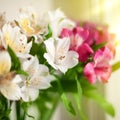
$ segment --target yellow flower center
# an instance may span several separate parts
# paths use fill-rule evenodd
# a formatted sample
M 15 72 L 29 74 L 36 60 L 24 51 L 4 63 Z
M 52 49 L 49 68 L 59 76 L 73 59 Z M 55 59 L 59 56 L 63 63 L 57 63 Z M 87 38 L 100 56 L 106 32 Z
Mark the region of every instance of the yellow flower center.
M 35 30 L 30 26 L 30 21 L 27 19 L 22 19 L 20 24 L 21 24 L 22 29 L 28 34 L 30 34 L 34 33 Z

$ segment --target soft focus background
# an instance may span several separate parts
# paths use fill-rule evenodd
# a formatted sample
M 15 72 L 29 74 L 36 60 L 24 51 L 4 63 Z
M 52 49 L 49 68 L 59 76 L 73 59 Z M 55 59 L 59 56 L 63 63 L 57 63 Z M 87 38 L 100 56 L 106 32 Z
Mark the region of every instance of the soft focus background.
M 120 0 L 0 0 L 0 13 L 5 12 L 6 12 L 6 16 L 8 20 L 13 20 L 15 16 L 17 16 L 18 9 L 23 7 L 32 6 L 36 8 L 39 12 L 41 12 L 49 10 L 53 10 L 57 8 L 61 8 L 62 11 L 70 18 L 76 20 L 87 20 L 95 22 L 99 22 L 107 24 L 110 26 L 109 30 L 117 34 L 117 40 L 120 40 Z M 108 83 L 101 87 L 100 85 L 101 92 L 105 91 L 104 92 L 106 99 L 114 105 L 116 111 L 116 115 L 115 118 L 110 118 L 112 117 L 103 114 L 103 111 L 100 110 L 96 104 L 95 106 L 91 100 L 87 105 L 84 106 L 88 113 L 87 113 L 89 117 L 89 120 L 120 120 L 120 92 L 119 94 L 120 88 L 120 70 L 119 70 L 115 72 L 114 72 L 111 77 Z M 75 118 L 65 111 L 62 105 L 60 105 L 57 109 L 53 118 L 53 120 L 79 120 L 79 116 L 76 116 Z M 114 62 L 120 60 L 120 52 L 119 54 L 120 49 L 120 45 L 119 45 L 115 48 L 117 49 L 116 56 Z M 30 108 L 30 112 L 33 112 L 35 115 L 36 113 L 36 120 L 37 118 L 37 110 L 35 113 L 35 108 L 31 107 L 33 108 Z M 29 117 L 28 120 L 30 120 Z

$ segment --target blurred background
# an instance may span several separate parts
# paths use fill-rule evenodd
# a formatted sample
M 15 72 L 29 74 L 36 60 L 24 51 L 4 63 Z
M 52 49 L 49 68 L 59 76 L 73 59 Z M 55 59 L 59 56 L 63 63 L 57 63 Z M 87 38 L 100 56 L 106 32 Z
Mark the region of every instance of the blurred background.
M 10 0 L 12 1 L 6 0 L 0 0 L 0 13 L 5 12 L 6 12 L 6 16 L 8 20 L 12 20 L 16 16 L 19 9 L 20 8 L 27 6 L 32 6 L 34 7 L 40 12 L 51 10 L 53 10 L 57 8 L 61 8 L 62 11 L 70 18 L 76 20 L 80 20 L 89 21 L 98 22 L 109 25 L 109 31 L 112 32 L 116 33 L 117 37 L 115 38 L 118 40 L 120 40 L 120 0 Z M 100 88 L 102 93 L 103 91 L 105 95 L 107 100 L 112 103 L 116 111 L 116 114 L 114 118 L 111 117 L 107 115 L 105 115 L 101 109 L 91 101 L 87 104 L 84 106 L 86 110 L 89 117 L 89 120 L 120 120 L 120 92 L 119 94 L 120 88 L 120 70 L 114 72 L 111 77 L 108 83 L 101 87 Z M 69 113 L 65 111 L 62 105 L 59 105 L 59 106 L 56 111 L 54 117 L 53 115 L 53 120 L 79 120 L 79 116 L 74 117 L 69 114 Z M 120 46 L 117 46 L 116 49 L 117 50 L 115 59 L 113 62 L 119 61 L 120 59 L 120 55 L 119 50 L 120 52 Z M 30 111 L 37 115 L 37 111 L 33 111 L 34 108 L 33 107 Z

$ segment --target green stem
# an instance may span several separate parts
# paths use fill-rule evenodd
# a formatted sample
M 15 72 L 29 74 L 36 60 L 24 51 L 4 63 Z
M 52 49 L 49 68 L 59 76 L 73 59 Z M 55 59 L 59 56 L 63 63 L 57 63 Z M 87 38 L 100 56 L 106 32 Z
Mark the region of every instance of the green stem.
M 48 110 L 50 111 L 45 111 L 47 112 L 46 115 L 40 120 L 51 120 L 52 118 L 52 116 L 59 102 L 59 97 L 57 97 L 53 104 L 52 109 Z
M 68 80 L 63 80 L 58 82 L 61 82 L 59 83 L 56 81 L 55 81 L 51 83 L 53 87 L 49 88 L 50 91 L 56 92 L 57 90 L 60 92 L 61 92 L 61 90 L 59 91 L 58 89 L 61 89 L 55 86 L 59 86 L 57 85 L 61 84 L 62 88 L 64 91 L 65 92 L 69 92 L 76 93 L 77 91 L 76 81 L 74 80 L 75 81 L 70 80 L 72 81 Z M 69 86 L 68 84 L 69 82 Z M 66 88 L 66 86 L 67 86 L 67 87 Z
M 16 101 L 16 118 L 17 120 L 21 120 L 21 114 L 20 105 L 20 101 Z
M 26 119 L 26 115 L 25 110 L 23 114 L 22 120 L 25 120 Z

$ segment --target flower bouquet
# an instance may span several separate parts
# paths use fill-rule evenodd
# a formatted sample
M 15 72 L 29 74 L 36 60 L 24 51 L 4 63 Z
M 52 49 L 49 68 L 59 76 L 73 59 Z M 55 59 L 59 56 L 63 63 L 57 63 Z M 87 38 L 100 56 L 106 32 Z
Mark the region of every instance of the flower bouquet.
M 112 72 L 112 66 L 110 61 L 114 58 L 115 54 L 115 44 L 114 35 L 108 32 L 108 27 L 97 23 L 85 22 L 76 22 L 67 18 L 59 9 L 55 11 L 42 14 L 37 13 L 31 10 L 21 9 L 18 16 L 17 15 L 14 21 L 6 21 L 4 15 L 0 15 L 0 120 L 10 120 L 10 115 L 13 111 L 16 116 L 16 120 L 25 120 L 27 116 L 35 119 L 35 116 L 29 114 L 28 111 L 30 105 L 35 105 L 37 110 L 39 111 L 38 120 L 50 120 L 59 102 L 61 101 L 67 110 L 75 116 L 76 112 L 73 104 L 69 98 L 68 93 L 72 94 L 76 104 L 77 104 L 79 113 L 81 118 L 79 119 L 87 120 L 87 119 L 82 108 L 82 100 L 83 96 L 94 100 L 110 115 L 114 116 L 115 112 L 111 104 L 106 101 L 102 95 L 98 92 L 96 84 L 107 83 L 110 76 Z

